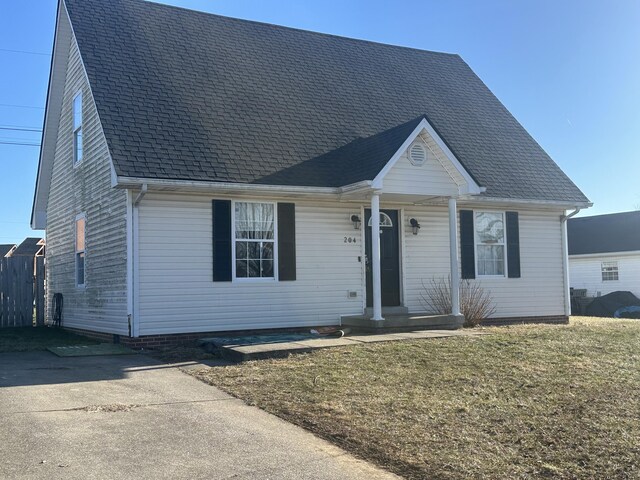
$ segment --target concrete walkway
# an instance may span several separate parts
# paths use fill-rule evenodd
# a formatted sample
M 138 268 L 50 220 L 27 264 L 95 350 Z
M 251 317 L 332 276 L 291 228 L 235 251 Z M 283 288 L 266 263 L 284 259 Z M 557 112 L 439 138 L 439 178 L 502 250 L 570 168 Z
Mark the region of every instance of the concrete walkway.
M 488 335 L 488 333 L 475 329 L 463 329 L 459 330 L 422 330 L 393 333 L 375 333 L 351 335 L 338 338 L 324 337 L 307 338 L 308 334 L 267 334 L 230 337 L 212 337 L 199 340 L 205 349 L 216 352 L 224 358 L 237 362 L 285 356 L 294 353 L 307 353 L 316 349 L 382 342 L 466 336 Z
M 163 365 L 143 355 L 59 358 L 47 352 L 0 354 L 0 478 L 15 479 L 253 479 L 389 479 L 396 477 L 353 457 L 336 447 L 303 430 L 236 399 L 183 373 L 174 365 Z

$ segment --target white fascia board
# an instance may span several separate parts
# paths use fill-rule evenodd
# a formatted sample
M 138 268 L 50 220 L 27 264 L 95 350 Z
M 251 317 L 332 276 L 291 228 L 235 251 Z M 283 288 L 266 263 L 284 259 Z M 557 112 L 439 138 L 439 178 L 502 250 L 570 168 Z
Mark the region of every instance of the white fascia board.
M 462 198 L 459 200 L 476 203 L 506 206 L 539 207 L 545 207 L 562 210 L 566 210 L 578 208 L 588 208 L 594 205 L 590 202 L 567 202 L 552 200 L 520 199 L 480 196 L 470 196 L 467 198 Z
M 31 228 L 37 230 L 45 229 L 47 221 L 47 204 L 56 145 L 59 122 L 65 85 L 65 70 L 70 50 L 72 36 L 69 18 L 63 1 L 59 0 L 57 10 L 55 30 L 44 120 L 37 174 L 31 218 Z M 62 47 L 66 44 L 67 48 Z
M 640 251 L 636 250 L 637 251 L 626 251 L 610 252 L 606 252 L 587 254 L 573 254 L 569 255 L 569 259 L 593 259 L 601 257 L 608 258 L 615 257 L 619 257 L 640 256 Z
M 351 193 L 355 193 L 363 191 L 372 190 L 372 181 L 366 180 L 350 184 L 345 186 L 339 187 L 338 192 L 344 194 Z
M 219 193 L 244 193 L 267 194 L 280 194 L 300 196 L 335 196 L 341 193 L 341 188 L 329 187 L 291 186 L 248 184 L 220 182 L 190 181 L 163 179 L 155 179 L 128 177 L 119 176 L 117 179 L 117 185 L 121 188 L 136 188 L 146 184 L 150 190 L 201 191 Z
M 435 130 L 426 119 L 423 119 L 387 163 L 374 179 L 372 183 L 375 188 L 381 189 L 383 184 L 383 179 L 398 161 L 402 155 L 424 129 L 434 140 L 438 146 L 444 153 L 448 160 L 450 161 L 465 180 L 467 187 L 464 193 L 475 195 L 484 192 L 486 189 L 478 185 L 468 172 L 462 165 Z

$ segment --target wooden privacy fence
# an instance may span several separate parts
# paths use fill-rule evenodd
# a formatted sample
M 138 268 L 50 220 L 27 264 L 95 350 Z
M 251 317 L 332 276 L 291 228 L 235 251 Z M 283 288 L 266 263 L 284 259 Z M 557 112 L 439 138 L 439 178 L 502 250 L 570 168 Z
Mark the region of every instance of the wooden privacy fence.
M 0 328 L 40 325 L 44 325 L 45 312 L 44 289 L 44 257 L 38 257 L 18 256 L 14 257 L 0 258 Z

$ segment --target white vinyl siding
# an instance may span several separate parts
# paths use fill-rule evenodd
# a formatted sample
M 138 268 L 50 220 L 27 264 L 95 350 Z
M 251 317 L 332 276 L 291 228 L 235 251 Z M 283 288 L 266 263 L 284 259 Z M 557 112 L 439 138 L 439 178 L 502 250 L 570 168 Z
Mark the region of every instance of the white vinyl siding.
M 47 208 L 47 299 L 50 310 L 53 293 L 62 293 L 64 297 L 63 325 L 67 327 L 121 334 L 128 334 L 126 275 L 126 192 L 111 188 L 111 167 L 109 153 L 75 41 L 65 47 L 71 49 L 66 73 L 65 88 Z M 74 217 L 83 212 L 87 215 L 86 245 L 85 288 L 80 290 L 76 284 L 77 277 Z M 73 98 L 81 90 L 83 101 L 83 161 L 74 168 L 73 123 Z
M 386 175 L 383 179 L 383 193 L 400 194 L 433 195 L 457 195 L 459 191 L 459 186 L 467 184 L 464 179 L 451 163 L 435 142 L 427 133 L 423 132 L 416 141 L 425 146 L 427 153 L 427 160 L 421 165 L 415 165 L 411 162 L 408 152 L 404 152 L 397 162 Z
M 212 209 L 210 196 L 149 193 L 139 205 L 139 318 L 141 335 L 269 328 L 297 327 L 337 324 L 341 315 L 358 314 L 363 310 L 364 281 L 363 266 L 358 257 L 364 258 L 362 231 L 354 231 L 350 217 L 368 205 L 296 201 L 296 236 L 297 280 L 290 282 L 212 282 Z M 484 278 L 476 280 L 489 290 L 497 307 L 496 317 L 550 316 L 564 314 L 560 212 L 520 212 L 521 278 Z M 448 211 L 446 207 L 406 207 L 384 204 L 383 208 L 403 210 L 404 216 L 399 219 L 404 230 L 402 250 L 404 284 L 402 288 L 405 304 L 411 312 L 425 311 L 422 302 L 423 286 L 433 277 L 447 277 L 449 272 Z M 416 218 L 422 225 L 418 235 L 413 235 L 409 218 Z M 349 291 L 357 292 L 356 298 L 349 298 Z
M 213 282 L 212 261 L 212 196 L 148 193 L 139 206 L 139 309 L 140 335 L 328 325 L 337 325 L 341 314 L 361 314 L 363 307 L 363 266 L 357 257 L 362 257 L 360 233 L 354 231 L 350 215 L 361 212 L 359 206 L 313 201 L 295 201 L 296 227 L 296 253 L 297 273 L 295 281 Z M 345 238 L 358 237 L 356 243 L 345 242 Z M 349 291 L 357 291 L 357 297 L 349 298 Z M 265 198 L 258 201 L 273 202 L 278 200 Z M 244 199 L 234 198 L 238 203 Z
M 497 309 L 494 318 L 564 315 L 564 298 L 560 212 L 540 212 L 519 210 L 521 278 L 493 277 L 480 277 L 470 281 L 479 283 L 490 292 Z M 431 278 L 449 278 L 448 209 L 443 207 L 406 207 L 403 224 L 405 231 L 404 276 L 406 280 L 404 291 L 407 307 L 413 312 L 424 310 L 422 295 L 424 290 L 423 283 L 427 285 Z M 409 222 L 409 218 L 416 218 L 422 226 L 418 235 L 413 235 Z M 482 210 L 483 207 L 460 205 L 459 209 L 471 209 Z
M 605 295 L 617 291 L 630 291 L 640 298 L 640 251 L 630 254 L 610 254 L 569 257 L 570 271 L 570 286 L 579 289 L 587 289 L 587 296 Z M 603 281 L 603 264 L 613 263 L 617 264 L 617 280 L 609 280 Z

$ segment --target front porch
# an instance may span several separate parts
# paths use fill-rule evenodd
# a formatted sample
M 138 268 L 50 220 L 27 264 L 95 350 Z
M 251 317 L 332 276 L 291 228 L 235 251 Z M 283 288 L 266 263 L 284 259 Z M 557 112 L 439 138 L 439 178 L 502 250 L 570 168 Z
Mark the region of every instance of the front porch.
M 445 313 L 437 314 L 418 309 L 415 304 L 409 305 L 403 291 L 409 288 L 415 288 L 415 278 L 412 285 L 406 281 L 404 273 L 409 267 L 407 258 L 414 254 L 412 247 L 416 247 L 416 241 L 408 242 L 403 233 L 409 224 L 416 239 L 421 227 L 418 219 L 405 216 L 402 209 L 380 209 L 381 198 L 385 198 L 384 193 L 374 190 L 369 195 L 370 205 L 366 208 L 362 227 L 365 231 L 365 275 L 366 293 L 363 314 L 341 315 L 341 325 L 352 327 L 364 332 L 389 331 L 409 331 L 419 329 L 455 329 L 463 327 L 464 319 L 460 309 L 460 294 L 459 261 L 457 196 L 440 196 L 438 202 L 444 201 L 448 208 L 447 223 L 448 228 L 445 234 L 448 238 L 448 266 L 450 302 L 451 311 Z M 393 228 L 395 223 L 400 223 L 400 230 Z M 429 242 L 422 237 L 420 243 Z
M 460 309 L 460 273 L 458 233 L 458 201 L 468 202 L 484 191 L 469 174 L 427 121 L 423 119 L 399 147 L 372 181 L 345 189 L 340 196 L 342 202 L 362 202 L 360 215 L 351 215 L 355 228 L 363 230 L 365 289 L 362 315 L 341 315 L 341 324 L 368 331 L 436 328 L 457 329 L 465 322 Z M 449 311 L 441 311 L 439 316 L 423 311 L 429 307 L 416 304 L 416 290 L 422 280 L 412 264 L 415 259 L 425 265 L 425 255 L 434 255 L 428 259 L 428 267 L 437 263 L 439 271 L 450 278 L 448 288 L 450 296 Z M 420 215 L 419 208 L 430 205 L 447 208 L 447 217 L 440 217 L 436 238 L 432 217 Z M 439 246 L 429 252 L 428 244 Z M 442 229 L 442 220 L 446 221 L 446 229 Z

